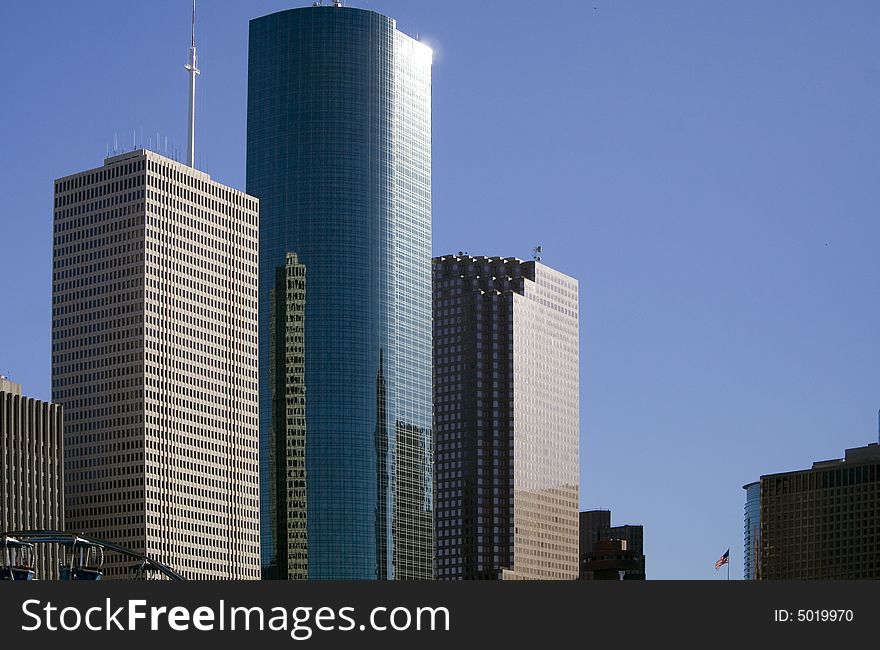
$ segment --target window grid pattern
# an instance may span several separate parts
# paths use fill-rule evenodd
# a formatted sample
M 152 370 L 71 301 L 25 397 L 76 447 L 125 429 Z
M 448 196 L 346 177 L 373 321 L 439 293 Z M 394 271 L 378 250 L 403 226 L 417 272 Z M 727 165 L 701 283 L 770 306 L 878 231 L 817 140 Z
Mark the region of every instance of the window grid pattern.
M 880 531 L 877 524 L 880 507 L 880 447 L 873 445 L 855 450 L 873 452 L 873 461 L 832 461 L 806 471 L 764 476 L 760 481 L 760 579 L 880 579 Z
M 431 410 L 430 397 L 430 52 L 397 32 L 393 20 L 370 11 L 335 7 L 311 7 L 280 12 L 250 21 L 247 189 L 261 200 L 260 348 L 261 440 L 266 464 L 270 423 L 268 301 L 275 282 L 273 271 L 290 251 L 308 268 L 308 300 L 305 306 L 306 447 L 309 578 L 318 579 L 432 578 Z M 261 541 L 264 567 L 275 553 L 275 542 L 264 525 Z M 268 481 L 262 481 L 263 523 L 268 520 Z
M 259 577 L 258 518 L 257 323 L 258 201 L 212 181 L 208 175 L 150 152 L 140 150 L 108 159 L 103 167 L 56 180 L 53 276 L 53 398 L 65 407 L 65 495 L 68 526 L 157 558 L 191 579 L 254 579 Z M 110 562 L 107 577 L 123 577 L 130 567 Z
M 58 405 L 21 395 L 21 386 L 0 377 L 0 531 L 49 530 L 65 530 L 63 494 L 62 408 Z M 35 554 L 36 579 L 58 579 L 60 555 L 57 545 L 52 544 Z
M 744 535 L 743 542 L 744 556 L 743 571 L 745 580 L 758 580 L 760 559 L 760 481 L 743 486 L 746 491 L 746 502 L 744 508 Z
M 452 256 L 434 258 L 434 403 L 437 577 L 441 579 L 575 579 L 578 574 L 578 357 L 576 281 L 542 265 L 510 258 Z
M 305 405 L 306 401 L 304 364 L 305 352 L 306 269 L 294 253 L 288 253 L 286 263 L 276 270 L 276 281 L 270 295 L 270 382 L 272 393 L 272 423 L 269 448 L 269 484 L 275 488 L 270 491 L 267 517 L 262 521 L 271 527 L 275 556 L 263 565 L 263 579 L 308 579 L 307 500 L 307 479 L 305 463 L 306 437 Z

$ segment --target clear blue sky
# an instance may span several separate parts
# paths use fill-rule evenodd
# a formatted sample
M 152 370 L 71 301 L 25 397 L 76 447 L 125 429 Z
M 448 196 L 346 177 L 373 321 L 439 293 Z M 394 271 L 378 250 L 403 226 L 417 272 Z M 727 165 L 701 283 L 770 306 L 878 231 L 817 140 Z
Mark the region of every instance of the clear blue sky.
M 880 405 L 880 256 L 880 49 L 877 44 L 880 2 L 691 2 L 358 0 L 347 4 L 396 16 L 400 28 L 434 47 L 434 251 L 529 256 L 534 244 L 544 245 L 544 262 L 580 279 L 582 342 L 582 507 L 611 507 L 615 523 L 644 523 L 649 578 L 724 578 L 712 564 L 730 546 L 733 578 L 742 576 L 742 485 L 765 473 L 798 469 L 877 439 L 877 410 Z M 181 148 L 185 141 L 189 0 L 97 0 L 78 2 L 4 2 L 0 10 L 3 99 L 0 110 L 0 371 L 23 383 L 27 393 L 47 399 L 50 393 L 50 327 L 52 179 L 100 164 L 115 132 L 130 144 L 132 131 L 165 134 Z M 198 139 L 199 163 L 221 182 L 244 188 L 247 19 L 307 2 L 201 0 L 198 33 L 201 66 Z

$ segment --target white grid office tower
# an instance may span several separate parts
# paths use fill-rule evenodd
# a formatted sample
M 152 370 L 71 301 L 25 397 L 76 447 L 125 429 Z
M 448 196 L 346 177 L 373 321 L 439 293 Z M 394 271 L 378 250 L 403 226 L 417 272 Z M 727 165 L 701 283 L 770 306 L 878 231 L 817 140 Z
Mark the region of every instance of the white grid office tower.
M 579 353 L 577 281 L 539 262 L 499 257 L 474 257 L 459 254 L 433 259 L 435 494 L 436 565 L 438 579 L 576 579 L 579 573 L 578 546 Z
M 257 374 L 258 200 L 211 180 L 209 175 L 149 151 L 139 150 L 106 159 L 102 167 L 55 180 L 53 287 L 52 363 L 53 400 L 64 407 L 66 521 L 68 529 L 117 543 L 167 564 L 189 579 L 259 579 L 258 378 Z M 124 577 L 129 567 L 110 565 L 106 577 Z

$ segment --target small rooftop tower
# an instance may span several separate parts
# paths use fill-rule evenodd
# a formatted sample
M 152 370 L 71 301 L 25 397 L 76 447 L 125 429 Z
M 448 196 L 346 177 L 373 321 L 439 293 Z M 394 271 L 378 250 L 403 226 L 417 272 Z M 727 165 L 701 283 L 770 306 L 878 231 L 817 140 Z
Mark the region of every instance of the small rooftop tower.
M 196 76 L 201 73 L 197 66 L 196 62 L 195 31 L 195 21 L 196 5 L 195 0 L 193 0 L 192 19 L 192 29 L 191 46 L 189 52 L 189 61 L 185 68 L 189 73 L 190 78 L 189 99 L 188 129 L 187 152 L 187 165 L 194 168 L 195 144 L 195 100 Z

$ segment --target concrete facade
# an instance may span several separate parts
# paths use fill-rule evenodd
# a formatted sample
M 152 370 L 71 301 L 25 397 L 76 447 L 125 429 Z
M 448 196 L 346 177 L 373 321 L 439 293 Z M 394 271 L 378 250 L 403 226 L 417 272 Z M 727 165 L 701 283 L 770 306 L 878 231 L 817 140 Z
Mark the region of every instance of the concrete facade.
M 59 405 L 24 396 L 20 385 L 0 376 L 0 532 L 35 530 L 64 531 L 63 436 L 62 409 Z M 34 566 L 37 579 L 57 579 L 60 558 L 56 545 L 47 545 L 37 550 Z
M 209 175 L 149 151 L 139 150 L 107 159 L 103 166 L 56 180 L 53 275 L 52 378 L 53 399 L 65 407 L 65 496 L 68 527 L 154 557 L 190 579 L 259 579 L 259 535 L 257 325 L 258 200 L 211 180 Z M 107 578 L 124 576 L 129 568 L 109 564 Z

